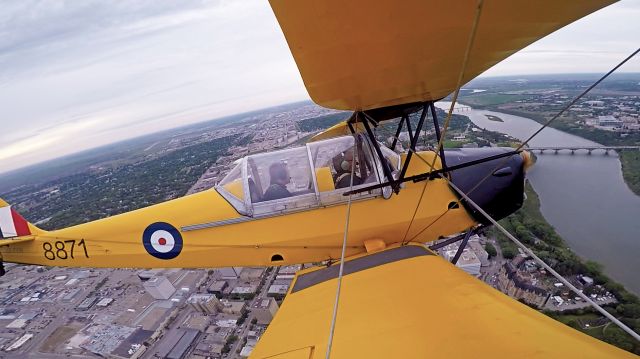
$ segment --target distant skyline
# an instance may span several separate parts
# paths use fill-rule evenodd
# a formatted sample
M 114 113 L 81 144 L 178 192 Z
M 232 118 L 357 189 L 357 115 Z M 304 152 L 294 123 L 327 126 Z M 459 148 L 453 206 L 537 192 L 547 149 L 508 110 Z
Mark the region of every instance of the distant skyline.
M 0 173 L 46 160 L 158 131 L 276 105 L 309 99 L 287 45 L 267 1 L 186 0 L 179 2 L 151 0 L 109 3 L 96 0 L 76 1 L 4 1 L 0 20 Z M 574 23 L 524 49 L 480 76 L 525 75 L 556 73 L 604 73 L 640 45 L 640 1 L 628 0 L 619 2 Z M 640 72 L 640 59 L 636 58 L 623 68 L 622 72 Z

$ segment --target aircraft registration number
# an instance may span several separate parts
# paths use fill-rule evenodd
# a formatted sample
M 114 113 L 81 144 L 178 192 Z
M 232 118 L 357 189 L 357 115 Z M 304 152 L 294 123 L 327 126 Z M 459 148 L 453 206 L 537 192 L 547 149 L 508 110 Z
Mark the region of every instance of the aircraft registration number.
M 47 242 L 43 243 L 44 257 L 49 260 L 62 259 L 62 260 L 71 259 L 75 259 L 75 256 L 80 247 L 83 249 L 80 255 L 84 255 L 85 258 L 89 258 L 87 250 L 84 239 L 79 241 L 73 240 L 68 240 L 51 242 Z

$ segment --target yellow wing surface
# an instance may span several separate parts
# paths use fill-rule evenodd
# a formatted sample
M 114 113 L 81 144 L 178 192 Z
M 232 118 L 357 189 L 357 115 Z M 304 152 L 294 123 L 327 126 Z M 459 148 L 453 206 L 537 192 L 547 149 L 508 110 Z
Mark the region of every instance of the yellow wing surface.
M 408 245 L 346 260 L 333 343 L 330 358 L 562 358 L 631 358 L 635 356 L 577 331 L 538 312 L 508 297 L 458 269 L 420 245 Z M 252 353 L 251 358 L 325 358 L 337 285 L 338 263 L 330 267 L 315 268 L 298 273 L 282 306 Z
M 288 0 L 269 0 L 284 33 L 310 96 L 319 105 L 333 109 L 363 110 L 424 101 L 441 99 L 453 91 L 457 83 L 477 7 L 478 0 L 405 0 L 401 1 L 337 0 L 316 1 Z M 474 43 L 463 79 L 465 83 L 529 44 L 578 19 L 614 2 L 610 0 L 484 0 Z

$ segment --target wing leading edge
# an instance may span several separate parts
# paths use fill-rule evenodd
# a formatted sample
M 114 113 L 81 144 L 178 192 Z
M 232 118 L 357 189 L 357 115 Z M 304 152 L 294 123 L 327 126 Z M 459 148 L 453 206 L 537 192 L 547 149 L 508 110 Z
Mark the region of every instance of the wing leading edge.
M 633 358 L 632 354 L 590 337 L 548 317 L 514 300 L 466 274 L 420 245 L 408 245 L 346 261 L 331 357 L 336 358 L 410 358 L 495 357 L 497 353 L 504 357 L 547 358 Z M 252 353 L 251 358 L 299 358 L 324 357 L 326 349 L 337 283 L 338 264 L 330 267 L 299 272 L 283 305 Z

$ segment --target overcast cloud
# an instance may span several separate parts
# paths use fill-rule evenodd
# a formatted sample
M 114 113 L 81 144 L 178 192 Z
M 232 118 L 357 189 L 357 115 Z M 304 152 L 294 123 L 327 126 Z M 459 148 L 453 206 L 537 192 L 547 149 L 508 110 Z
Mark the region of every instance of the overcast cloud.
M 309 98 L 273 13 L 266 1 L 207 1 L 201 0 L 116 2 L 96 0 L 71 1 L 3 0 L 0 18 L 0 172 L 86 149 L 168 128 Z M 488 71 L 485 76 L 574 72 L 604 72 L 640 45 L 640 0 L 629 0 L 613 5 L 574 24 L 534 44 Z M 640 72 L 640 60 L 636 59 L 622 70 Z

